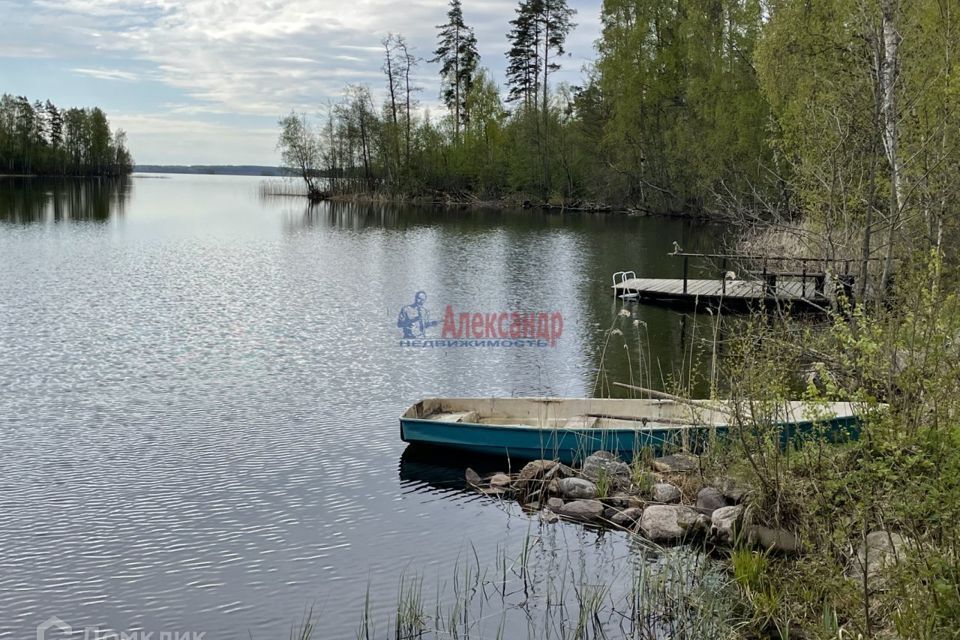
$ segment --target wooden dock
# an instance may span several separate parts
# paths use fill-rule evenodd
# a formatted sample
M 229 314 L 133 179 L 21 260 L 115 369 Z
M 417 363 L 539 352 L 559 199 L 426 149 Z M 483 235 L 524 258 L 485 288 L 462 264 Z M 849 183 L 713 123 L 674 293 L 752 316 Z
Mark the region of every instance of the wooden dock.
M 704 301 L 723 301 L 745 303 L 753 301 L 762 302 L 771 301 L 825 303 L 829 304 L 833 297 L 821 290 L 811 281 L 791 280 L 780 280 L 774 283 L 759 280 L 695 279 L 669 279 L 629 278 L 612 286 L 616 295 L 634 297 L 640 299 L 664 301 L 678 301 L 700 299 Z
M 808 257 L 789 258 L 785 257 L 687 253 L 675 251 L 667 256 L 682 258 L 682 278 L 638 278 L 634 271 L 617 271 L 612 278 L 613 294 L 619 297 L 635 300 L 688 305 L 700 303 L 719 304 L 735 307 L 748 308 L 756 304 L 774 304 L 797 305 L 819 310 L 834 306 L 842 296 L 854 303 L 855 281 L 852 266 L 853 260 L 830 260 Z M 708 262 L 709 270 L 722 276 L 718 278 L 689 278 L 689 263 L 691 259 Z M 876 298 L 876 291 L 869 285 L 863 297 Z M 735 272 L 726 270 L 730 263 L 743 274 L 738 278 Z

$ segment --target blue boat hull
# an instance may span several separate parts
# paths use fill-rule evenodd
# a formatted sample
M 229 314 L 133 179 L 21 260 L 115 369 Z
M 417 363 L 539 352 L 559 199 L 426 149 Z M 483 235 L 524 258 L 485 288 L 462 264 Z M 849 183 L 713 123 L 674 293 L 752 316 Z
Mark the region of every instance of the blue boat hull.
M 419 443 L 450 448 L 479 454 L 502 456 L 520 460 L 555 459 L 567 463 L 576 462 L 599 450 L 609 451 L 628 461 L 646 449 L 657 455 L 667 450 L 685 449 L 694 452 L 702 450 L 711 437 L 724 438 L 730 434 L 727 426 L 683 428 L 685 429 L 648 427 L 635 429 L 556 429 L 470 423 L 448 423 L 428 419 L 401 417 L 401 439 L 409 443 Z M 859 434 L 860 420 L 853 416 L 846 416 L 815 425 L 811 422 L 798 422 L 781 424 L 779 437 L 781 446 L 800 443 L 804 440 L 814 436 L 834 442 L 856 439 Z

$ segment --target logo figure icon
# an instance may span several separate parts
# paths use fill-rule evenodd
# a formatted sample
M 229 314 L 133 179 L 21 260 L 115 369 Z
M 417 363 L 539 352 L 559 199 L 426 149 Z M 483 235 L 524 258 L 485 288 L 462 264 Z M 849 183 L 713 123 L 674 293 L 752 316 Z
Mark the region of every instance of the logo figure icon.
M 413 303 L 402 307 L 398 316 L 397 325 L 403 332 L 403 339 L 412 339 L 425 337 L 426 329 L 436 326 L 439 322 L 429 319 L 429 312 L 424 306 L 428 295 L 423 291 L 418 291 L 415 295 Z
M 60 637 L 61 634 L 56 634 L 52 633 L 48 636 L 48 631 L 52 629 L 57 629 L 65 635 L 72 635 L 73 630 L 71 626 L 56 616 L 52 616 L 37 626 L 36 635 L 37 640 L 48 640 L 48 638 Z

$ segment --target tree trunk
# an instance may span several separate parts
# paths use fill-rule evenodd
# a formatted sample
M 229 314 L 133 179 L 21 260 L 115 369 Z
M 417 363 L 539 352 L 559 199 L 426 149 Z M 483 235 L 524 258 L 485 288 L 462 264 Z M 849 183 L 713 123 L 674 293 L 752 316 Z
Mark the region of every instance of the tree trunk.
M 889 229 L 884 266 L 880 286 L 884 291 L 890 282 L 896 239 L 903 205 L 902 200 L 901 169 L 897 146 L 898 141 L 896 96 L 895 92 L 898 73 L 898 46 L 900 42 L 900 36 L 896 28 L 896 14 L 899 0 L 882 0 L 882 23 L 884 56 L 881 74 L 883 121 L 883 140 L 890 171 L 891 193 L 890 198 Z

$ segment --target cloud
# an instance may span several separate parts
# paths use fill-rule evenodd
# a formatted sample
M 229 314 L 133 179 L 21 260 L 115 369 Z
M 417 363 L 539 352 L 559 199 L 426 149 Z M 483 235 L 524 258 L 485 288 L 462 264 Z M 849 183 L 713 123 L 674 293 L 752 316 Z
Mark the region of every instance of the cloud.
M 73 68 L 72 71 L 80 74 L 89 76 L 100 79 L 110 80 L 133 81 L 139 78 L 137 74 L 129 72 L 113 69 L 101 69 L 79 68 Z
M 136 162 L 142 164 L 261 164 L 273 162 L 278 131 L 274 127 L 235 125 L 157 113 L 142 114 L 117 114 L 110 117 L 110 126 L 126 130 L 128 137 L 128 144 L 133 151 Z
M 35 0 L 31 3 L 0 1 L 0 57 L 29 56 L 64 60 L 63 68 L 88 77 L 131 83 L 131 101 L 139 81 L 163 87 L 166 95 L 147 105 L 159 89 L 144 92 L 142 110 L 154 112 L 157 104 L 170 103 L 170 116 L 257 117 L 266 122 L 292 110 L 314 114 L 326 103 L 340 99 L 347 84 L 368 83 L 380 100 L 384 94 L 381 39 L 389 32 L 404 34 L 417 57 L 430 59 L 436 46 L 436 26 L 445 20 L 448 0 L 351 0 L 270 0 L 263 2 L 240 0 Z M 516 0 L 474 0 L 464 7 L 465 20 L 475 28 L 482 63 L 499 82 L 504 82 L 506 35 L 517 4 Z M 594 57 L 593 42 L 599 35 L 600 0 L 569 0 L 578 10 L 577 27 L 568 39 L 562 71 L 554 74 L 554 81 L 580 82 L 582 67 Z M 422 105 L 430 107 L 438 104 L 439 82 L 436 66 L 422 61 L 416 74 Z M 220 133 L 238 134 L 239 129 L 227 129 Z M 131 144 L 135 152 L 133 130 L 130 126 Z

